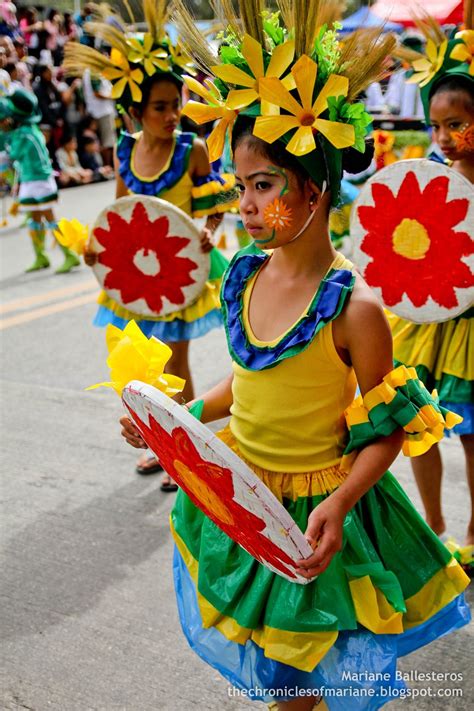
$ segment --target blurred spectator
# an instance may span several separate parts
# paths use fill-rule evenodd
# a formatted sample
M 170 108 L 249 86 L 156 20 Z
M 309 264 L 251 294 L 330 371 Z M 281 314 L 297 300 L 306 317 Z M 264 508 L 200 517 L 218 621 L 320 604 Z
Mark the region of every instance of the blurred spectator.
M 65 122 L 69 133 L 77 137 L 78 127 L 84 115 L 84 105 L 81 87 L 82 84 L 80 78 L 64 77 L 60 68 L 57 75 L 57 86 L 58 90 L 61 94 L 63 102 L 66 106 Z
M 94 47 L 94 38 L 86 32 L 85 33 L 84 26 L 85 24 L 93 20 L 93 6 L 86 4 L 79 13 L 74 16 L 74 21 L 76 25 L 81 44 L 84 44 L 88 46 Z
M 33 84 L 33 89 L 38 101 L 39 108 L 42 114 L 42 124 L 50 125 L 52 136 L 47 148 L 54 157 L 55 149 L 59 146 L 64 129 L 66 106 L 59 91 L 53 81 L 52 67 L 45 65 L 39 65 L 36 72 L 37 75 Z
M 10 93 L 10 76 L 4 67 L 5 67 L 7 63 L 7 59 L 6 52 L 4 48 L 0 46 L 0 96 Z
M 92 171 L 94 181 L 110 179 L 114 177 L 114 169 L 110 166 L 104 166 L 102 160 L 99 143 L 97 139 L 90 136 L 85 136 L 82 141 L 82 151 L 79 156 L 82 167 Z
M 77 142 L 75 138 L 68 135 L 64 135 L 61 142 L 61 147 L 56 150 L 56 160 L 60 171 L 59 178 L 59 183 L 62 187 L 85 184 L 92 182 L 94 175 L 92 170 L 84 168 L 80 164 L 77 152 Z
M 61 31 L 60 42 L 64 45 L 68 41 L 74 41 L 78 39 L 78 30 L 71 13 L 65 12 L 63 16 L 63 23 Z
M 38 16 L 35 8 L 27 8 L 19 22 L 19 27 L 21 34 L 25 41 L 28 48 L 28 54 L 37 58 L 39 57 L 39 41 L 38 32 L 42 29 L 43 25 L 42 22 L 38 21 Z
M 62 21 L 60 13 L 55 9 L 53 8 L 48 11 L 45 22 L 44 20 L 43 27 L 47 35 L 45 39 L 45 49 L 50 50 L 54 65 L 60 65 L 62 58 L 62 48 L 59 43 L 59 38 L 62 25 Z
M 15 54 L 15 50 L 13 41 L 11 37 L 7 36 L 0 36 L 0 45 L 5 51 L 7 62 L 14 60 Z
M 78 149 L 79 155 L 82 151 L 83 143 L 86 138 L 92 138 L 99 143 L 98 132 L 97 134 L 98 126 L 98 121 L 87 113 L 81 120 L 78 125 L 77 130 Z
M 8 62 L 5 66 L 5 71 L 9 74 L 11 86 L 13 90 L 18 87 L 22 87 L 22 83 L 19 79 L 18 69 L 16 64 L 12 62 Z
M 110 99 L 111 87 L 111 83 L 104 79 L 96 80 L 91 79 L 89 69 L 84 72 L 82 83 L 85 103 L 87 113 L 97 120 L 99 136 L 103 161 L 105 165 L 113 166 L 113 150 L 116 140 L 115 117 L 115 106 L 114 101 Z
M 16 12 L 17 12 L 16 7 L 13 2 L 6 0 L 0 0 L 0 36 L 7 36 L 11 38 L 18 36 L 18 24 Z
M 31 71 L 27 62 L 25 61 L 27 57 L 27 48 L 25 42 L 21 37 L 17 37 L 13 42 L 15 50 L 18 79 L 26 90 L 31 91 Z

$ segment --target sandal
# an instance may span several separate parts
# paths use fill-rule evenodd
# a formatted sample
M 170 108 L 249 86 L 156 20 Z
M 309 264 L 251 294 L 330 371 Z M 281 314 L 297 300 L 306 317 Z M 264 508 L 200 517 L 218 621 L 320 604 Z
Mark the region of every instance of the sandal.
M 147 475 L 157 473 L 164 470 L 160 463 L 158 459 L 154 455 L 150 453 L 150 455 L 146 455 L 146 458 L 140 460 L 136 467 L 136 473 L 142 475 Z
M 179 487 L 178 486 L 168 475 L 166 475 L 160 486 L 160 490 L 164 492 L 177 492 Z

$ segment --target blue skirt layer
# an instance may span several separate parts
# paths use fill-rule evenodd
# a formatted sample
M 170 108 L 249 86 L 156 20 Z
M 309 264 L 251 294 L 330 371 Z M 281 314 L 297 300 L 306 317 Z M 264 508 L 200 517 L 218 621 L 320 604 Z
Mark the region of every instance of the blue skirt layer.
M 190 322 L 179 319 L 171 321 L 163 321 L 141 320 L 136 322 L 146 337 L 153 336 L 166 343 L 182 341 L 188 341 L 205 335 L 214 328 L 222 327 L 222 315 L 220 309 L 214 309 L 202 317 Z M 99 306 L 93 321 L 93 325 L 103 327 L 112 324 L 123 330 L 128 323 L 127 319 L 119 317 L 109 309 L 103 306 Z
M 441 401 L 441 404 L 448 409 L 458 414 L 463 417 L 463 421 L 449 430 L 445 430 L 445 434 L 449 436 L 453 434 L 459 435 L 472 434 L 474 433 L 474 403 L 456 403 Z
M 329 711 L 374 711 L 395 698 L 403 698 L 406 693 L 405 682 L 396 675 L 397 658 L 414 650 L 467 624 L 470 619 L 470 612 L 462 594 L 425 623 L 400 635 L 377 635 L 363 629 L 340 633 L 334 645 L 312 672 L 305 672 L 265 657 L 261 648 L 249 640 L 244 646 L 230 641 L 215 628 L 203 628 L 194 584 L 179 552 L 175 547 L 173 564 L 175 588 L 181 625 L 190 646 L 202 659 L 214 668 L 235 687 L 243 691 L 246 698 L 267 702 L 277 699 L 281 701 L 295 699 L 295 689 L 306 690 L 305 695 L 323 695 Z

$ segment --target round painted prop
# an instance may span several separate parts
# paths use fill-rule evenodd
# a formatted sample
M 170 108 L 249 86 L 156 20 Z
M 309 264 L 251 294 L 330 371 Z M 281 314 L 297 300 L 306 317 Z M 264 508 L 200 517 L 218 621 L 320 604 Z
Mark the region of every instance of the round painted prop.
M 295 522 L 273 494 L 236 454 L 214 435 L 211 430 L 198 421 L 185 409 L 158 390 L 139 381 L 131 381 L 123 390 L 122 398 L 130 415 L 146 443 L 159 459 L 164 469 L 186 493 L 197 507 L 231 538 L 259 561 L 274 572 L 293 582 L 305 584 L 309 581 L 295 572 L 295 560 L 311 556 L 312 549 Z
M 436 162 L 422 159 L 397 162 L 376 173 L 364 186 L 354 205 L 351 222 L 351 236 L 354 241 L 354 260 L 368 284 L 380 297 L 385 306 L 399 316 L 417 323 L 446 321 L 466 311 L 473 304 L 474 269 L 474 186 L 456 171 Z
M 198 298 L 209 276 L 210 257 L 201 251 L 198 230 L 193 222 L 183 211 L 169 203 L 157 198 L 142 196 L 131 196 L 118 199 L 100 213 L 93 228 L 91 236 L 91 246 L 98 254 L 98 260 L 93 268 L 98 281 L 107 294 L 123 307 L 143 317 L 153 317 L 164 316 L 187 306 Z

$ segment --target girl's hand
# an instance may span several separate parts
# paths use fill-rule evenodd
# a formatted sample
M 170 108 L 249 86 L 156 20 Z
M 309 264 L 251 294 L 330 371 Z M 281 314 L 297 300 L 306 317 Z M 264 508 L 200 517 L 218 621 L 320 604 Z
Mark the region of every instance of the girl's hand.
M 135 448 L 139 448 L 146 449 L 147 445 L 141 436 L 139 430 L 135 426 L 130 418 L 124 415 L 120 420 L 120 424 L 122 425 L 121 435 L 126 439 L 127 443 Z
M 213 249 L 214 245 L 212 241 L 212 237 L 211 232 L 208 228 L 204 227 L 200 234 L 200 241 L 201 249 L 203 253 L 209 253 Z
M 98 260 L 98 256 L 96 252 L 92 249 L 90 247 L 86 246 L 84 253 L 84 261 L 86 265 L 90 267 L 94 266 L 97 262 Z
M 305 536 L 314 550 L 313 555 L 306 559 L 297 561 L 298 567 L 297 572 L 305 578 L 310 579 L 324 572 L 329 565 L 333 557 L 342 547 L 343 536 L 342 532 L 345 514 L 340 505 L 329 497 L 313 510 L 308 519 L 308 525 L 305 532 Z

